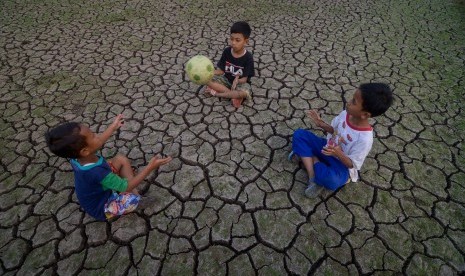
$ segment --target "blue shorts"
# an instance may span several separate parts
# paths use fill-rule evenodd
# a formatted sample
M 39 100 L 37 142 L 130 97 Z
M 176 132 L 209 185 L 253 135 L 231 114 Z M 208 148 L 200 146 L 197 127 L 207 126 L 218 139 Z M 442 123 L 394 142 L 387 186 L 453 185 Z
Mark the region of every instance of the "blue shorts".
M 292 149 L 297 156 L 304 157 L 316 157 L 321 161 L 314 164 L 314 182 L 331 190 L 335 190 L 343 186 L 349 178 L 349 170 L 340 160 L 332 156 L 327 156 L 321 153 L 322 149 L 327 143 L 326 139 L 317 136 L 311 132 L 303 129 L 299 129 L 294 132 L 293 137 Z

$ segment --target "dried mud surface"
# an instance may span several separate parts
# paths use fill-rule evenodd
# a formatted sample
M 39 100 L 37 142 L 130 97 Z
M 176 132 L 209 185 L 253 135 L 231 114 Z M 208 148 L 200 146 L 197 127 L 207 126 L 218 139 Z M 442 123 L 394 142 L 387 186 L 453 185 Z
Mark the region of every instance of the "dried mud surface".
M 328 1 L 234 1 L 237 7 L 226 1 L 0 1 L 0 274 L 121 275 L 239 275 L 372 274 L 449 275 L 464 273 L 465 231 L 464 115 L 465 38 L 463 1 Z M 71 169 L 67 161 L 53 156 L 46 148 L 43 133 L 60 122 L 72 120 L 89 124 L 94 131 L 102 131 L 119 112 L 126 116 L 126 124 L 104 147 L 102 154 L 107 157 L 125 153 L 138 168 L 172 142 L 169 152 L 175 159 L 143 182 L 142 191 L 158 200 L 153 207 L 123 217 L 111 223 L 95 221 L 80 210 L 74 191 Z M 340 112 L 359 83 L 381 80 L 392 85 L 396 96 L 395 104 L 385 115 L 373 121 L 376 139 L 372 150 L 361 171 L 361 180 L 334 192 L 326 192 L 316 200 L 303 197 L 306 175 L 301 165 L 287 161 L 293 131 L 299 128 L 314 129 L 304 112 L 310 108 L 319 109 L 327 123 Z M 184 73 L 184 64 L 193 55 L 204 54 L 216 62 L 227 42 L 230 23 L 236 20 L 247 20 L 254 28 L 248 49 L 254 54 L 257 75 L 252 82 L 253 98 L 236 111 L 229 102 L 197 93 L 197 86 L 188 81 Z

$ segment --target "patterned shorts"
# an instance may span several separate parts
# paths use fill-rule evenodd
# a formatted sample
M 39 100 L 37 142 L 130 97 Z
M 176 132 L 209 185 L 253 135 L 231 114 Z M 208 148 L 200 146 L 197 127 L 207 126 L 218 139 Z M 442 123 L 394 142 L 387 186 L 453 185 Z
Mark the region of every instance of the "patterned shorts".
M 232 85 L 227 78 L 223 75 L 214 75 L 212 80 L 225 86 L 229 89 L 230 89 Z M 241 83 L 236 86 L 236 90 L 243 91 L 248 91 L 251 95 L 251 85 L 248 83 Z
M 110 197 L 105 205 L 104 209 L 105 215 L 107 219 L 111 219 L 111 218 L 132 212 L 136 209 L 139 203 L 141 197 L 138 195 L 126 192 L 118 193 L 114 192 Z

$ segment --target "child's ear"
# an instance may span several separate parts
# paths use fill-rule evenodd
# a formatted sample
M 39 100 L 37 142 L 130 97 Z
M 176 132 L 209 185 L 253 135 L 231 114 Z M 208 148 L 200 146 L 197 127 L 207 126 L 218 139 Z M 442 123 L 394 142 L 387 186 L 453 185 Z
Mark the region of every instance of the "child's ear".
M 79 153 L 80 153 L 80 156 L 85 157 L 89 155 L 90 153 L 90 149 L 89 151 L 88 147 L 85 147 L 81 149 Z
M 362 113 L 362 117 L 365 119 L 367 119 L 371 118 L 371 113 L 369 112 L 365 111 Z

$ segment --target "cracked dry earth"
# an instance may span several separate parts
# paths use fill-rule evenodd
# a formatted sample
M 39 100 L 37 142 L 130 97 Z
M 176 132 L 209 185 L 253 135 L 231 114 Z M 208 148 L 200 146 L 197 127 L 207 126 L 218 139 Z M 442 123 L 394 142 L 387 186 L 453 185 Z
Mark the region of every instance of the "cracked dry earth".
M 451 0 L 403 1 L 263 1 L 234 1 L 238 7 L 227 9 L 228 1 L 10 1 L 0 2 L 0 184 L 0 274 L 121 275 L 199 275 L 368 274 L 453 275 L 465 271 L 465 199 L 463 91 L 465 71 L 464 2 Z M 46 148 L 43 133 L 58 123 L 71 120 L 84 122 L 101 132 L 118 113 L 124 113 L 127 122 L 122 130 L 109 140 L 102 152 L 107 158 L 119 153 L 127 154 L 136 166 L 144 166 L 149 159 L 164 148 L 175 159 L 144 182 L 141 191 L 158 199 L 153 207 L 123 217 L 112 223 L 98 222 L 81 212 L 73 190 L 73 176 L 68 161 L 52 156 Z M 386 81 L 394 88 L 396 103 L 385 115 L 373 122 L 376 134 L 374 146 L 361 171 L 362 179 L 335 192 L 326 192 L 316 200 L 303 197 L 306 177 L 302 167 L 285 159 L 291 147 L 291 135 L 296 128 L 313 128 L 304 113 L 309 108 L 319 109 L 328 123 L 342 108 L 360 82 Z M 193 55 L 202 54 L 216 61 L 227 42 L 229 26 L 234 20 L 248 20 L 254 29 L 249 48 L 254 54 L 257 76 L 253 80 L 253 100 L 236 111 L 230 103 L 195 92 L 198 87 L 187 80 L 183 70 L 184 63 Z

